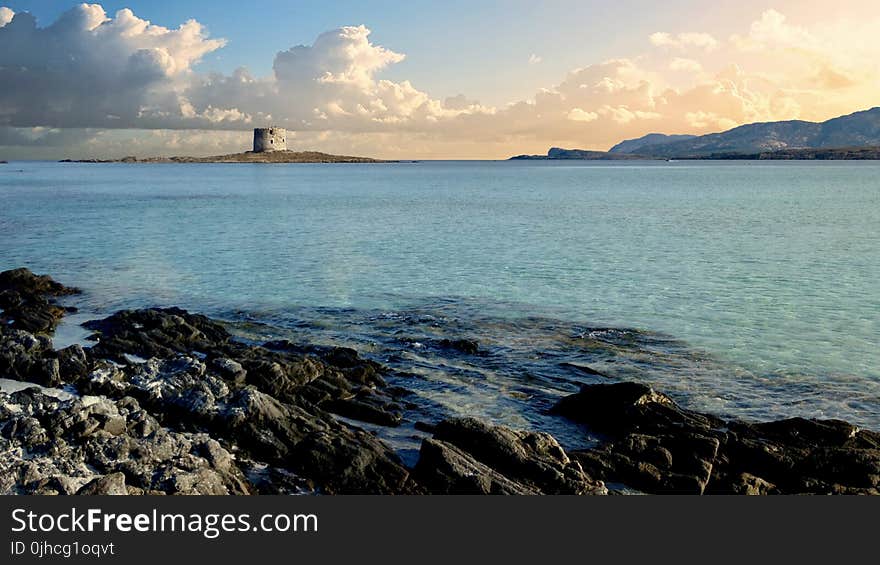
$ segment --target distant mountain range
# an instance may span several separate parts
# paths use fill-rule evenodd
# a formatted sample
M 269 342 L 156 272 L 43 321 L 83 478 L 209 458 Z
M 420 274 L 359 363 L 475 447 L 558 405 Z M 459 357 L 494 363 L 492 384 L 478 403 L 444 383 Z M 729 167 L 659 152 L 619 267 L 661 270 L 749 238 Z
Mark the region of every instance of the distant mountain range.
M 680 141 L 693 139 L 697 137 L 696 135 L 683 134 L 671 135 L 656 133 L 651 133 L 639 138 L 622 141 L 610 149 L 609 153 L 635 154 L 646 147 L 656 145 Z
M 674 139 L 678 136 L 646 136 L 637 140 L 625 141 L 611 149 L 612 153 L 638 154 L 660 157 L 684 157 L 726 153 L 757 153 L 796 149 L 817 149 L 880 146 L 880 106 L 869 110 L 858 112 L 819 123 L 797 120 L 748 124 L 723 132 L 682 139 Z
M 704 158 L 819 159 L 875 159 L 880 157 L 880 106 L 818 123 L 798 120 L 748 124 L 723 132 L 699 136 L 687 135 L 669 135 L 654 133 L 635 139 L 622 141 L 606 152 L 553 149 L 545 156 L 519 156 L 514 158 L 567 159 L 625 159 L 637 156 L 643 158 Z

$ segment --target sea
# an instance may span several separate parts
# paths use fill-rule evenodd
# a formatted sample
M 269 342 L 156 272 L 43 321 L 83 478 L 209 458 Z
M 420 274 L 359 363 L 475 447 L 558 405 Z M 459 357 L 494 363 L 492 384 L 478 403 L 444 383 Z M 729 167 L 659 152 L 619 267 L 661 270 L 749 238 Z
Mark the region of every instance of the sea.
M 549 431 L 571 446 L 583 434 L 546 412 L 555 400 L 585 384 L 631 380 L 649 383 L 685 406 L 731 418 L 763 420 L 791 417 L 840 418 L 871 429 L 880 430 L 880 162 L 655 161 L 651 162 L 506 161 L 434 161 L 376 164 L 103 164 L 18 161 L 0 165 L 0 269 L 25 266 L 85 291 L 68 302 L 79 309 L 60 326 L 55 346 L 88 341 L 80 323 L 125 308 L 174 305 L 226 320 L 240 340 L 286 339 L 307 343 L 349 346 L 391 368 L 391 381 L 414 392 L 407 406 L 409 421 L 468 414 L 512 426 Z M 477 340 L 477 355 L 442 346 L 444 338 Z M 397 432 L 403 445 L 411 430 Z

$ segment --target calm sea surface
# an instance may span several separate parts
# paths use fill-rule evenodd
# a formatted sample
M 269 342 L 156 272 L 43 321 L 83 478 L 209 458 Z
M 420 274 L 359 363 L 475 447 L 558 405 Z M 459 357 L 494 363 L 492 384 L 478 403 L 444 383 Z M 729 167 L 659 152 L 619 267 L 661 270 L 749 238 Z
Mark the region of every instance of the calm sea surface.
M 74 302 L 84 313 L 73 322 L 129 306 L 178 305 L 238 322 L 242 335 L 256 337 L 285 335 L 303 340 L 349 344 L 417 378 L 420 398 L 439 412 L 473 413 L 511 424 L 542 421 L 541 407 L 584 382 L 596 381 L 575 367 L 586 364 L 610 377 L 648 380 L 693 407 L 751 419 L 793 415 L 840 417 L 880 430 L 880 164 L 867 162 L 678 162 L 674 163 L 434 162 L 369 165 L 152 165 L 15 162 L 0 166 L 0 270 L 24 265 L 87 291 Z M 480 340 L 483 356 L 457 356 L 434 346 L 442 337 L 468 337 Z M 59 339 L 75 333 L 68 324 Z

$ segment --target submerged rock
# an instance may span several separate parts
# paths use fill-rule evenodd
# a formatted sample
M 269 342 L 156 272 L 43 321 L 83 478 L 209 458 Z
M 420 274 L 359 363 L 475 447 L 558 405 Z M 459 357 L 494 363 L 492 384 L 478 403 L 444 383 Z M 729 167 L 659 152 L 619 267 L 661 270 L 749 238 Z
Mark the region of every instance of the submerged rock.
M 880 487 L 880 434 L 860 429 L 845 422 L 834 420 L 810 420 L 797 418 L 758 424 L 725 420 L 681 408 L 671 399 L 645 385 L 634 383 L 585 385 L 579 393 L 563 398 L 552 411 L 584 424 L 607 437 L 597 449 L 571 452 L 571 456 L 580 462 L 588 473 L 608 481 L 621 482 L 646 492 L 771 494 L 775 493 L 852 494 L 877 494 Z
M 479 352 L 479 345 L 476 340 L 466 339 L 456 339 L 452 340 L 448 339 L 442 339 L 440 342 L 440 346 L 444 348 L 456 350 L 473 356 Z

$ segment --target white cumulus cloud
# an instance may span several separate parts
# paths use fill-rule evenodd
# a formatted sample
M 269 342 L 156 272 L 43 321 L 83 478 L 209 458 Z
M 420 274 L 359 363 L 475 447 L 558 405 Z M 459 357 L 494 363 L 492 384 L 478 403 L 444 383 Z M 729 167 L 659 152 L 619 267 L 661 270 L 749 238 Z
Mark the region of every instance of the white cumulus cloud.
M 14 13 L 10 8 L 6 7 L 0 7 L 0 27 L 4 26 L 8 23 L 13 19 Z
M 672 34 L 665 32 L 656 32 L 649 36 L 650 42 L 655 46 L 672 48 L 682 50 L 692 47 L 709 51 L 713 50 L 718 47 L 719 43 L 717 39 L 708 33 L 698 32 L 685 32 L 676 34 Z
M 126 8 L 109 17 L 99 4 L 82 4 L 64 13 L 56 22 L 40 28 L 32 15 L 0 7 L 0 147 L 7 156 L 14 147 L 24 156 L 47 156 L 62 146 L 85 156 L 105 156 L 121 150 L 141 154 L 206 154 L 230 152 L 247 147 L 249 128 L 270 123 L 290 129 L 290 147 L 386 157 L 500 157 L 514 153 L 546 151 L 549 145 L 604 149 L 622 140 L 655 131 L 671 133 L 709 133 L 749 122 L 837 115 L 874 104 L 880 84 L 880 68 L 874 45 L 862 39 L 880 34 L 880 18 L 809 27 L 792 23 L 777 11 L 763 12 L 752 25 L 723 43 L 707 32 L 655 33 L 644 42 L 648 53 L 590 64 L 570 71 L 555 84 L 539 89 L 532 97 L 499 107 L 488 107 L 465 95 L 436 98 L 409 80 L 391 80 L 382 74 L 405 59 L 404 53 L 379 44 L 365 25 L 339 27 L 321 34 L 312 41 L 276 53 L 268 76 L 254 76 L 246 67 L 223 73 L 200 72 L 197 62 L 226 45 L 223 39 L 209 37 L 201 24 L 193 19 L 173 28 L 154 25 Z M 530 64 L 541 63 L 541 57 L 532 53 Z
M 0 124 L 19 126 L 75 127 L 82 126 L 132 127 L 138 125 L 143 106 L 160 106 L 163 113 L 169 115 L 179 114 L 174 93 L 190 71 L 191 66 L 203 56 L 223 46 L 224 40 L 207 39 L 200 24 L 192 19 L 174 30 L 155 25 L 137 17 L 128 9 L 120 10 L 114 18 L 108 18 L 100 4 L 83 4 L 68 11 L 49 27 L 39 28 L 32 14 L 19 12 L 0 31 L 0 96 Z
M 568 112 L 567 119 L 572 121 L 583 122 L 589 122 L 597 120 L 600 116 L 595 112 L 588 112 L 583 110 L 579 108 L 573 108 Z
M 669 70 L 676 71 L 697 73 L 703 70 L 701 63 L 692 59 L 691 59 L 676 57 L 669 63 Z

